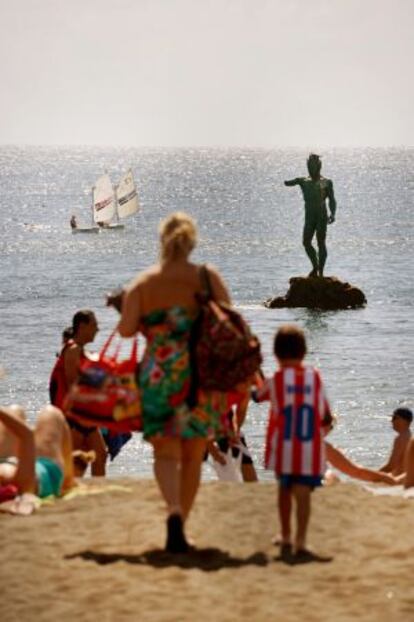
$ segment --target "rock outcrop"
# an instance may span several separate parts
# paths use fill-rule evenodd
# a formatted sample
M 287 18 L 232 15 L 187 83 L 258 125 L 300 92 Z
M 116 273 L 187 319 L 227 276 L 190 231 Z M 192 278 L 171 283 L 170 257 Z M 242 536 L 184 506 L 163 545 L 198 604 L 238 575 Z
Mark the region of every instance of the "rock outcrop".
M 367 302 L 365 295 L 360 289 L 335 277 L 292 277 L 289 281 L 290 285 L 289 289 L 285 296 L 272 298 L 265 301 L 264 305 L 269 308 L 304 307 L 314 309 L 331 310 L 352 309 L 364 306 Z

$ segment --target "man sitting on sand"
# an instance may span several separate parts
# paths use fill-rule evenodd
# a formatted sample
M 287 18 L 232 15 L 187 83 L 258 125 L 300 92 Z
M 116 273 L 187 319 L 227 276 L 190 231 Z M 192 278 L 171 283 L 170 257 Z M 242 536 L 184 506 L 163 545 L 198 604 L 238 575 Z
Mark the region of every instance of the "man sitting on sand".
M 380 468 L 380 471 L 391 474 L 394 476 L 400 476 L 405 470 L 404 460 L 406 452 L 411 436 L 410 426 L 413 419 L 413 414 L 411 410 L 407 408 L 402 407 L 396 409 L 392 416 L 392 426 L 397 435 L 394 441 L 391 453 L 389 459 L 385 465 Z
M 414 439 L 412 438 L 408 443 L 405 455 L 405 471 L 404 478 L 402 482 L 405 488 L 414 487 Z
M 72 457 L 72 447 L 70 431 L 64 416 L 60 410 L 50 405 L 45 407 L 39 412 L 34 430 L 32 430 L 26 422 L 23 410 L 19 406 L 5 407 L 0 407 L 0 420 L 1 438 L 0 455 L 4 456 L 6 452 L 13 455 L 3 458 L 0 462 L 0 485 L 15 485 L 19 494 L 32 493 L 42 497 L 46 497 L 52 495 L 59 496 L 74 485 L 74 479 Z

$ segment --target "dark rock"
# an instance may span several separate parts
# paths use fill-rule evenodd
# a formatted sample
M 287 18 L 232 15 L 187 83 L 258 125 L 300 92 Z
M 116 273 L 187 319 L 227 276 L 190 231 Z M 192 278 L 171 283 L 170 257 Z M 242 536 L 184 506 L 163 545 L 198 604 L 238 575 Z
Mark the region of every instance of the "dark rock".
M 334 310 L 357 308 L 365 305 L 367 301 L 363 292 L 356 287 L 335 277 L 293 277 L 289 280 L 290 286 L 286 295 L 282 297 L 276 297 L 265 301 L 264 305 L 269 308 L 304 307 L 315 309 Z

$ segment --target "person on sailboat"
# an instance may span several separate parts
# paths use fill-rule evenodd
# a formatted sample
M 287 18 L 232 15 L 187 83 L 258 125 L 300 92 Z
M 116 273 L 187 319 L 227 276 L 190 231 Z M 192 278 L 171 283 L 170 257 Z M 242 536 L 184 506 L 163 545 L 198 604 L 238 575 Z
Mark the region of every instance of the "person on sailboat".
M 91 356 L 84 349 L 85 345 L 93 341 L 98 331 L 98 325 L 95 314 L 91 310 L 86 309 L 75 312 L 72 322 L 73 335 L 64 345 L 52 371 L 49 384 L 50 402 L 59 408 L 64 409 L 65 398 L 72 384 L 77 380 L 81 361 Z M 95 451 L 96 459 L 91 465 L 91 472 L 93 476 L 104 476 L 107 454 L 105 443 L 100 430 L 96 427 L 85 427 L 72 420 L 67 419 L 71 430 L 73 446 L 75 450 Z
M 77 223 L 76 216 L 74 215 L 72 215 L 70 221 L 71 230 L 72 229 L 76 229 L 77 227 Z

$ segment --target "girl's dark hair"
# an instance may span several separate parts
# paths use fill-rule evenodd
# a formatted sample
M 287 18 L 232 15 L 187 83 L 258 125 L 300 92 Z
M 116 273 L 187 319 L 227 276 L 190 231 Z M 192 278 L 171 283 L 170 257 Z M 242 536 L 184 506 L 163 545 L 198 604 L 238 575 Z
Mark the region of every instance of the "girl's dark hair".
M 306 340 L 303 331 L 299 328 L 293 325 L 285 325 L 280 327 L 276 334 L 274 342 L 274 353 L 277 358 L 282 359 L 303 359 L 306 354 Z
M 65 328 L 62 333 L 62 342 L 65 343 L 74 337 L 74 332 L 72 326 Z

